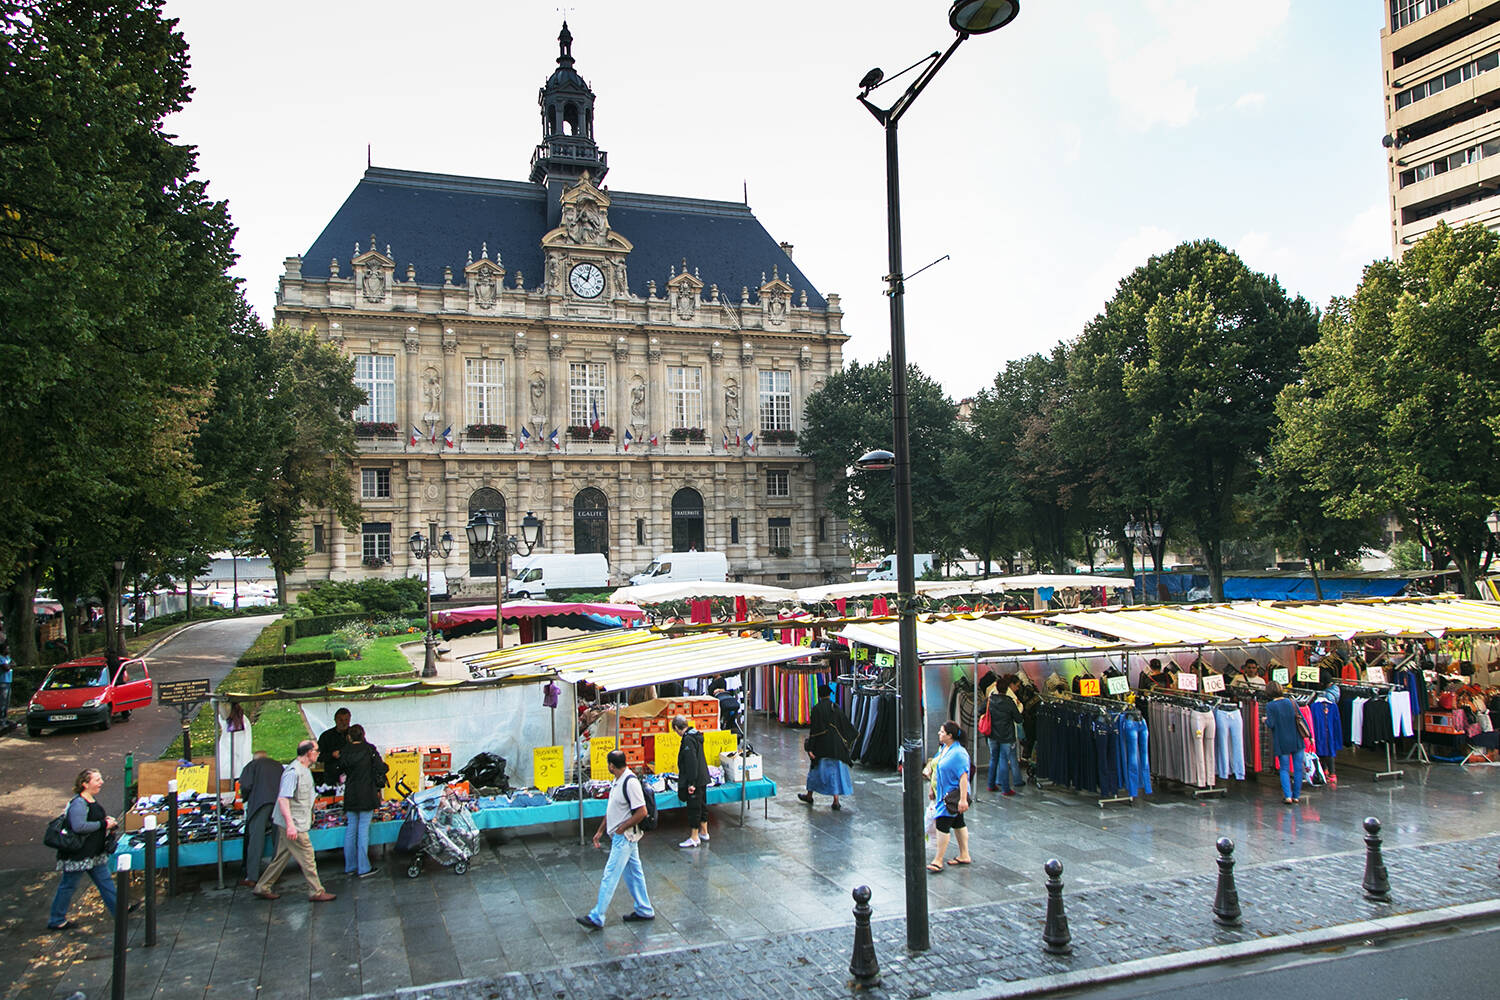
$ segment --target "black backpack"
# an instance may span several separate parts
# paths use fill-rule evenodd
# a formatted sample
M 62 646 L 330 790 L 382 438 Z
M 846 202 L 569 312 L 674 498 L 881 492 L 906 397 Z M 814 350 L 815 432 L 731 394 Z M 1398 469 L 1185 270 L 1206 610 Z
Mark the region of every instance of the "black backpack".
M 640 786 L 647 813 L 645 817 L 637 826 L 645 832 L 655 831 L 658 827 L 659 816 L 655 792 L 642 781 L 639 776 L 635 776 Z

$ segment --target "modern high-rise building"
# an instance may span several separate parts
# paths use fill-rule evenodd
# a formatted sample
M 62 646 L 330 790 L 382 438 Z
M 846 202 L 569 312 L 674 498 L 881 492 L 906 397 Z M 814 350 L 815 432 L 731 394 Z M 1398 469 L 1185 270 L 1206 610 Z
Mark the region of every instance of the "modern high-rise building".
M 1500 230 L 1500 0 L 1382 0 L 1382 16 L 1389 18 L 1380 31 L 1393 244 L 1396 257 L 1440 222 L 1455 226 L 1473 221 Z
M 499 518 L 510 535 L 529 511 L 545 523 L 541 553 L 604 553 L 616 580 L 645 569 L 655 555 L 673 551 L 723 551 L 733 578 L 791 586 L 830 582 L 849 572 L 844 526 L 825 507 L 828 490 L 796 445 L 805 400 L 843 366 L 839 296 L 821 293 L 792 261 L 792 246 L 772 238 L 746 204 L 612 190 L 603 185 L 610 164 L 596 143 L 595 94 L 574 66 L 571 32 L 563 25 L 555 69 L 539 93 L 541 135 L 522 181 L 370 168 L 304 255 L 287 258 L 278 293 L 276 319 L 317 333 L 352 358 L 368 401 L 354 413 L 359 456 L 349 471 L 364 513 L 355 532 L 324 511 L 305 524 L 309 559 L 293 582 L 409 574 L 420 568 L 405 542 L 411 533 L 452 533 L 459 542 L 440 565 L 455 592 L 492 593 L 497 565 L 466 550 L 463 526 L 481 508 Z

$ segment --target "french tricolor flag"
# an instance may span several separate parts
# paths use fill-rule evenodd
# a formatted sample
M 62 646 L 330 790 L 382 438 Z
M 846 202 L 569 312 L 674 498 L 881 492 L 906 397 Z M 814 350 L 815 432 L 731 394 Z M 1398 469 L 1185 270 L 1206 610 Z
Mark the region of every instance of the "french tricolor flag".
M 754 434 L 752 430 L 744 435 L 744 443 L 752 452 L 756 450 L 756 445 L 754 439 Z
M 722 431 L 722 448 L 727 452 L 730 448 L 730 443 L 727 431 Z
M 523 425 L 520 430 L 517 440 L 517 450 L 524 450 L 526 446 L 530 441 L 532 436 L 528 428 Z
M 649 438 L 649 443 L 653 448 L 660 444 L 659 433 L 652 433 Z
M 548 437 L 554 451 L 562 451 L 561 443 L 558 429 L 554 429 Z
M 415 446 L 424 436 L 422 432 L 413 424 L 409 438 L 409 445 Z
M 590 400 L 591 417 L 590 428 L 592 432 L 598 432 L 602 425 L 598 412 L 596 401 Z
M 442 432 L 442 437 L 445 447 L 451 449 L 455 447 L 455 441 L 452 430 L 452 425 L 447 425 Z
M 627 453 L 634 440 L 633 434 L 629 428 L 624 431 L 622 450 Z

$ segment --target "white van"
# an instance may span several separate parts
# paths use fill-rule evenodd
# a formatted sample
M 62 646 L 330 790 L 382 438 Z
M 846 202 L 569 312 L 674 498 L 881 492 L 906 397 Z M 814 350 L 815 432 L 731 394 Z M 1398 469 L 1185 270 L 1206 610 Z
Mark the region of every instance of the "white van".
M 430 595 L 433 600 L 447 600 L 450 596 L 449 584 L 447 580 L 445 571 L 441 569 L 433 569 L 431 574 Z M 419 579 L 426 579 L 425 567 L 416 570 L 412 575 Z
M 601 553 L 585 554 L 538 554 L 518 561 L 506 591 L 509 597 L 541 599 L 547 597 L 549 592 L 573 590 L 604 590 L 609 585 L 609 568 L 606 556 Z
M 690 552 L 671 552 L 658 555 L 643 572 L 630 578 L 631 585 L 671 582 L 696 581 L 726 581 L 728 576 L 728 557 L 722 552 Z
M 866 580 L 877 581 L 894 581 L 898 579 L 896 555 L 888 555 L 867 575 Z M 933 554 L 915 554 L 913 561 L 915 579 L 921 579 L 926 572 L 933 567 Z

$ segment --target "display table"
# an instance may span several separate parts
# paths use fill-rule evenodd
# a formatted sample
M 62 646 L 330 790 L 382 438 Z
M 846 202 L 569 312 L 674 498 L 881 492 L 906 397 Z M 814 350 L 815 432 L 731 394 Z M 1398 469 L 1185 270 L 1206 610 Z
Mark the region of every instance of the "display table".
M 483 809 L 469 814 L 481 830 L 576 822 L 579 817 L 579 803 L 575 800 L 528 807 Z M 745 783 L 728 783 L 708 788 L 707 796 L 708 805 L 733 804 L 774 797 L 778 788 L 772 779 L 763 778 Z M 179 844 L 179 865 L 183 867 L 214 864 L 218 858 L 215 840 Z M 311 831 L 312 845 L 316 851 L 340 849 L 344 844 L 345 826 L 317 828 Z M 402 821 L 372 822 L 369 832 L 369 844 L 395 843 Z M 138 832 L 121 838 L 116 856 L 128 853 L 132 856 L 132 868 L 138 870 L 144 865 L 144 846 Z M 238 861 L 242 859 L 243 837 L 234 835 L 223 840 L 223 860 Z M 605 814 L 607 799 L 583 800 L 583 817 L 597 819 Z M 657 795 L 658 811 L 664 813 L 684 807 L 674 792 L 664 792 Z M 164 826 L 158 830 L 157 867 L 164 869 L 167 864 L 166 830 Z

